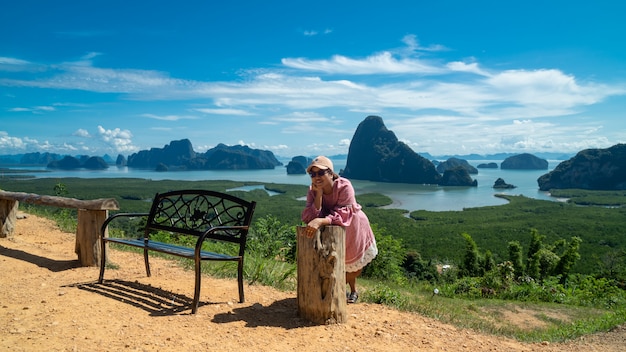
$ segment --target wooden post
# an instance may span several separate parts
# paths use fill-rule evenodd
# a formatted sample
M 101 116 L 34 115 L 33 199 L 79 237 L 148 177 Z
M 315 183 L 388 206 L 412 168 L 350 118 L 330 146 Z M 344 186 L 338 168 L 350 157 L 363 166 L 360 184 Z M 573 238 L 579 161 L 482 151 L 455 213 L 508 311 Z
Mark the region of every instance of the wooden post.
M 0 238 L 12 238 L 17 218 L 17 214 L 19 205 L 19 201 L 15 200 L 5 199 L 0 199 Z
M 305 232 L 306 227 L 299 226 L 297 230 L 297 303 L 299 316 L 319 324 L 339 324 L 347 322 L 346 305 L 345 262 L 345 229 L 340 226 L 326 226 L 312 238 L 307 238 Z
M 100 262 L 101 250 L 99 240 L 99 234 L 100 228 L 108 216 L 108 210 L 119 210 L 119 205 L 116 199 L 112 198 L 105 198 L 90 200 L 84 200 L 55 196 L 42 195 L 20 192 L 11 192 L 0 190 L 0 237 L 11 237 L 14 230 L 19 202 L 30 204 L 42 205 L 77 209 L 78 213 L 78 219 L 75 248 L 75 251 L 82 266 L 97 266 Z
M 108 210 L 94 210 L 78 209 L 78 220 L 76 236 L 75 251 L 82 266 L 99 266 L 102 250 L 101 252 L 99 237 L 99 232 L 102 225 L 108 216 Z

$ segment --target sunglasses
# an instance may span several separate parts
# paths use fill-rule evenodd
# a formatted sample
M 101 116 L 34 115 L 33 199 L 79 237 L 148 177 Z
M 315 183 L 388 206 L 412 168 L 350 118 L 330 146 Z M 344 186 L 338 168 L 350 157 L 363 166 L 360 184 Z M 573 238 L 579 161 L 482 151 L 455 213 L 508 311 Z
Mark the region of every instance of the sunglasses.
M 322 177 L 320 176 L 324 176 L 327 172 L 329 170 L 321 170 L 316 172 L 314 171 L 309 172 L 310 177 L 313 178 L 317 176 Z

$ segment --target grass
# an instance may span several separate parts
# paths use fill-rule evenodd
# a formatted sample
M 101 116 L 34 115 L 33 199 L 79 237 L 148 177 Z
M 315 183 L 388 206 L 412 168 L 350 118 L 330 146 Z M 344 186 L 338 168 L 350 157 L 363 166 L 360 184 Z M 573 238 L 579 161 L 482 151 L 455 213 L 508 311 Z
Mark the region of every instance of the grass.
M 626 322 L 626 307 L 610 308 L 583 307 L 565 304 L 534 302 L 523 302 L 486 298 L 471 299 L 459 297 L 447 297 L 433 293 L 436 287 L 426 282 L 400 284 L 360 278 L 358 282 L 361 293 L 361 301 L 376 304 L 382 304 L 401 311 L 411 312 L 459 327 L 497 336 L 503 336 L 526 342 L 563 342 L 588 334 L 607 331 Z M 258 284 L 286 291 L 295 291 L 297 286 L 296 273 L 297 268 L 295 264 L 276 260 L 249 253 L 246 258 L 244 272 L 246 282 L 250 285 Z M 203 273 L 210 276 L 224 278 L 235 278 L 236 264 L 232 262 L 205 262 L 203 266 Z M 159 253 L 151 252 L 151 256 L 157 256 L 174 261 L 185 270 L 193 270 L 193 261 Z M 141 251 L 136 248 L 111 244 L 113 249 L 131 251 L 141 255 Z M 118 269 L 119 265 L 110 262 L 106 268 Z
M 602 309 L 541 302 L 519 302 L 485 298 L 477 299 L 449 298 L 434 294 L 433 286 L 424 283 L 407 287 L 361 279 L 358 284 L 363 287 L 364 292 L 361 297 L 363 301 L 388 305 L 403 311 L 412 312 L 459 327 L 494 335 L 510 337 L 520 341 L 529 342 L 547 341 L 552 342 L 562 342 L 585 335 L 609 330 L 626 322 L 626 308 Z
M 509 241 L 518 240 L 525 251 L 528 247 L 531 228 L 546 236 L 546 244 L 562 239 L 568 240 L 575 236 L 583 240 L 580 247 L 581 259 L 577 261 L 573 270 L 581 273 L 590 274 L 597 270 L 600 261 L 626 247 L 623 224 L 626 213 L 626 193 L 622 191 L 610 192 L 606 191 L 554 190 L 552 194 L 570 199 L 569 203 L 534 199 L 521 196 L 504 196 L 509 203 L 502 205 L 464 209 L 463 211 L 415 211 L 410 213 L 400 209 L 383 209 L 392 200 L 380 194 L 362 194 L 357 196 L 357 201 L 363 205 L 370 221 L 402 241 L 407 250 L 417 252 L 424 258 L 442 263 L 459 262 L 465 245 L 460 233 L 467 233 L 474 239 L 481 251 L 490 250 L 497 262 L 506 261 Z M 258 189 L 250 191 L 228 191 L 233 195 L 258 202 L 253 221 L 272 215 L 284 224 L 299 225 L 307 187 L 302 185 L 288 185 L 254 182 L 216 181 L 193 181 L 129 179 L 91 179 L 69 178 L 58 179 L 39 178 L 26 180 L 2 179 L 2 189 L 53 196 L 56 185 L 63 184 L 68 197 L 80 199 L 115 198 L 119 201 L 121 212 L 147 212 L 152 198 L 156 192 L 173 189 L 209 189 L 223 191 L 248 185 L 264 184 L 266 188 L 280 192 L 275 196 L 269 196 L 264 190 Z M 576 202 L 587 204 L 594 199 L 598 207 L 580 206 Z
M 571 204 L 535 200 L 519 196 L 509 196 L 507 205 L 466 209 L 460 212 L 437 212 L 417 211 L 410 214 L 397 209 L 381 209 L 375 208 L 390 201 L 382 195 L 361 195 L 358 199 L 365 207 L 371 222 L 393 231 L 394 235 L 404 239 L 408 248 L 415 249 L 424 257 L 444 259 L 452 257 L 449 253 L 462 253 L 462 242 L 458 240 L 460 232 L 468 232 L 476 239 L 481 249 L 489 249 L 495 253 L 506 253 L 506 244 L 509 238 L 521 239 L 524 246 L 528 241 L 530 228 L 538 228 L 541 233 L 548 235 L 548 241 L 578 235 L 584 238 L 579 266 L 593 270 L 593 262 L 603 253 L 622 248 L 624 244 L 623 226 L 626 198 L 624 193 L 594 193 L 568 190 L 554 195 L 569 198 Z M 363 288 L 361 301 L 387 305 L 403 311 L 412 312 L 460 327 L 529 342 L 544 341 L 559 342 L 596 332 L 607 331 L 626 322 L 626 308 L 623 303 L 609 308 L 585 307 L 568 304 L 525 302 L 487 298 L 470 298 L 432 294 L 435 287 L 428 283 L 400 284 L 363 279 L 359 279 L 359 286 Z M 73 196 L 80 199 L 102 198 L 116 195 L 124 211 L 144 211 L 155 190 L 171 189 L 184 187 L 223 190 L 245 185 L 231 181 L 201 182 L 127 180 L 123 182 L 101 181 L 102 185 L 94 187 L 98 180 L 64 179 Z M 283 192 L 278 196 L 270 197 L 262 190 L 232 193 L 238 196 L 259 201 L 255 219 L 270 214 L 277 216 L 283 224 L 298 224 L 303 201 L 296 200 L 306 192 L 302 186 L 272 185 L 272 189 Z M 245 274 L 247 283 L 273 286 L 283 290 L 296 290 L 295 265 L 249 254 L 246 260 Z M 54 219 L 63 231 L 75 233 L 76 228 L 74 210 L 51 211 L 49 208 L 23 205 L 23 210 Z M 7 180 L 3 187 L 34 193 L 49 194 L 58 180 Z M 230 263 L 208 263 L 202 267 L 209 276 L 232 277 L 235 272 Z M 192 262 L 176 258 L 182 267 L 189 268 Z M 581 207 L 579 204 L 600 204 L 605 207 Z

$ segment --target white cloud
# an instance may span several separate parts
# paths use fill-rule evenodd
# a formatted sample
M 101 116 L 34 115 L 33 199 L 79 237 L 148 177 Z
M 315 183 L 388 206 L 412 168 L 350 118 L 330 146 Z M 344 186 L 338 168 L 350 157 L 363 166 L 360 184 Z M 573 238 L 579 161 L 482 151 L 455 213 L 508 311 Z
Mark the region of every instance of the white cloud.
M 364 75 L 397 74 L 441 74 L 446 72 L 445 68 L 434 65 L 420 60 L 412 59 L 400 59 L 394 58 L 390 52 L 384 52 L 367 57 L 364 59 L 354 59 L 339 55 L 335 55 L 329 60 L 308 60 L 304 58 L 285 58 L 281 60 L 282 64 L 288 67 L 301 70 L 322 72 L 330 74 Z
M 18 150 L 22 150 L 28 145 L 20 138 L 14 137 L 10 137 L 8 133 L 4 131 L 0 131 L 0 148 L 2 149 L 13 150 L 13 151 Z
M 416 35 L 412 34 L 407 34 L 402 38 L 402 42 L 406 45 L 406 50 L 410 53 L 420 51 L 428 51 L 432 52 L 439 51 L 444 51 L 449 50 L 445 46 L 437 44 L 431 45 L 427 47 L 421 46 L 418 39 Z
M 275 151 L 278 152 L 282 151 L 289 150 L 289 148 L 287 145 L 283 144 L 279 145 L 266 145 L 262 148 L 269 150 Z
M 171 115 L 166 115 L 160 116 L 162 115 L 148 114 L 143 114 L 140 116 L 144 117 L 157 120 L 166 121 L 177 121 L 185 119 L 196 119 L 199 117 L 191 116 Z
M 111 148 L 116 152 L 133 152 L 139 149 L 132 144 L 132 140 L 133 134 L 128 130 L 123 130 L 119 128 L 111 129 L 107 130 L 101 126 L 98 126 L 98 134 L 101 140 L 107 144 Z
M 91 137 L 88 131 L 84 129 L 78 129 L 72 134 L 75 136 L 86 138 L 90 138 Z
M 334 31 L 331 29 L 327 28 L 320 32 L 321 31 L 315 30 L 305 30 L 302 32 L 304 36 L 311 37 L 316 36 L 321 33 L 321 34 L 328 35 L 326 34 L 330 34 Z
M 23 66 L 30 64 L 28 61 L 14 58 L 4 57 L 0 57 L 0 67 L 2 67 L 2 65 L 6 65 Z
M 224 115 L 245 116 L 249 116 L 253 115 L 253 114 L 245 110 L 237 109 L 221 109 L 201 108 L 197 108 L 192 110 L 195 111 L 207 114 Z
M 482 70 L 476 62 L 471 63 L 457 62 L 451 62 L 446 65 L 450 71 L 459 72 L 464 72 L 471 73 L 484 76 L 490 76 L 486 71 Z
M 54 111 L 57 109 L 55 107 L 51 106 L 36 106 L 34 107 L 25 108 L 23 107 L 18 107 L 9 109 L 10 112 L 30 112 L 34 113 L 49 112 Z
M 238 145 L 243 146 L 247 146 L 251 148 L 256 148 L 255 145 L 255 143 L 247 143 L 242 140 L 239 140 L 237 143 Z

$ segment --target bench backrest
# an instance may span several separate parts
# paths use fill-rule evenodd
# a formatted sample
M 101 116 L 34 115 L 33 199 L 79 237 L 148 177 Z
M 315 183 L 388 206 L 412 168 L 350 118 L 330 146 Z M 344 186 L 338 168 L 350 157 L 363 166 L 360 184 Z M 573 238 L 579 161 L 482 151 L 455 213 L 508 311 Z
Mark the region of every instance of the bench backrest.
M 232 195 L 208 190 L 177 190 L 168 192 L 156 194 L 147 220 L 145 237 L 148 237 L 151 230 L 162 230 L 196 236 L 204 236 L 208 238 L 237 243 L 245 245 L 249 228 L 256 203 L 241 199 Z

